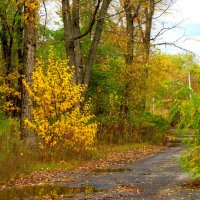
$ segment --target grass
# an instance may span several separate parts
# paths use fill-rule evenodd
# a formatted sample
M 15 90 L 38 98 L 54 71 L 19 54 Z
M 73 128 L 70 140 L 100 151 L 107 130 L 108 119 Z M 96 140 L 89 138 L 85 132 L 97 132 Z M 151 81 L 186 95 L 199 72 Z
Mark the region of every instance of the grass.
M 89 159 L 98 159 L 107 157 L 109 153 L 110 154 L 120 152 L 121 152 L 133 149 L 137 149 L 141 148 L 146 145 L 149 145 L 146 143 L 133 143 L 135 144 L 130 144 L 116 145 L 118 144 L 112 145 L 105 144 L 101 145 L 103 144 L 98 145 L 98 148 L 90 153 L 89 155 Z
M 1 115 L 0 118 L 0 153 L 1 151 L 0 157 L 0 161 L 3 157 L 3 156 L 6 152 L 8 149 L 9 143 L 8 139 L 9 141 L 9 135 L 11 127 L 11 125 L 9 121 L 5 120 L 4 119 Z

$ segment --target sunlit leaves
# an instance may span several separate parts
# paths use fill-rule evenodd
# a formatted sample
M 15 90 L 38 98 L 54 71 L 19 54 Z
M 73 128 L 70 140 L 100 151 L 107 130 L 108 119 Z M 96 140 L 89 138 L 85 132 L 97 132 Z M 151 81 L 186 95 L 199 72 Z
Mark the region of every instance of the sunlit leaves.
M 2 75 L 0 75 L 0 112 L 17 111 L 21 110 L 20 109 L 18 105 L 16 104 L 17 98 L 18 100 L 21 98 L 21 94 L 22 93 L 18 92 L 18 87 L 16 81 L 16 77 L 18 77 L 19 76 L 17 72 L 17 71 L 11 73 L 5 77 Z
M 26 0 L 24 4 L 25 13 L 24 14 L 24 18 L 25 24 L 27 24 L 31 22 L 35 23 L 35 25 L 37 20 L 38 20 L 37 12 L 39 8 L 39 4 L 40 4 L 39 0 Z
M 52 51 L 46 64 L 44 60 L 38 60 L 35 72 L 33 74 L 33 86 L 32 90 L 24 81 L 26 88 L 32 99 L 34 105 L 33 112 L 33 121 L 26 120 L 27 126 L 37 132 L 40 139 L 40 144 L 42 148 L 62 148 L 72 149 L 78 151 L 91 148 L 97 129 L 97 123 L 90 123 L 93 116 L 89 114 L 89 107 L 86 105 L 82 112 L 79 106 L 83 99 L 81 95 L 84 89 L 83 85 L 75 85 L 73 81 L 74 70 L 69 67 L 67 60 L 55 60 Z
M 174 102 L 173 100 L 173 105 L 171 109 L 172 116 L 170 118 L 174 120 L 178 115 L 177 123 L 177 127 L 179 130 L 180 136 L 185 135 L 185 141 L 188 145 L 188 152 L 182 159 L 183 166 L 188 170 L 198 176 L 200 175 L 200 169 L 199 165 L 200 161 L 199 151 L 200 145 L 200 97 L 198 92 L 196 92 L 188 87 L 188 85 L 179 84 L 179 87 L 176 87 L 177 90 L 174 92 L 173 96 Z

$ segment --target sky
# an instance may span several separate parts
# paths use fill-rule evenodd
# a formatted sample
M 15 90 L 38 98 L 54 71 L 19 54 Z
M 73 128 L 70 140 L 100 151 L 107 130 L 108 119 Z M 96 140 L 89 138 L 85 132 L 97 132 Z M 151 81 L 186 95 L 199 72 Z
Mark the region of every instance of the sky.
M 178 27 L 169 31 L 165 34 L 162 37 L 161 41 L 166 42 L 171 42 L 175 41 L 182 36 L 184 36 L 177 43 L 177 45 L 183 48 L 193 52 L 200 58 L 200 0 L 177 0 L 171 8 L 169 12 L 169 14 L 165 15 L 162 20 L 169 26 L 173 26 L 173 24 L 175 24 L 179 23 L 183 21 Z M 173 47 L 168 46 L 164 46 L 160 48 L 163 52 L 170 53 L 185 53 L 181 50 Z

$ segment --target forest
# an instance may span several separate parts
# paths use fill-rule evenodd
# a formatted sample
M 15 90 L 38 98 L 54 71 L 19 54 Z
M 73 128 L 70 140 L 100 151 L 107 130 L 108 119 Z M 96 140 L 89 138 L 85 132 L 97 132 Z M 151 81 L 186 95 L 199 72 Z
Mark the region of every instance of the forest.
M 165 144 L 168 137 L 177 139 L 184 138 L 183 142 L 186 146 L 187 152 L 181 159 L 182 168 L 198 177 L 200 173 L 200 73 L 198 57 L 186 49 L 183 54 L 171 54 L 163 53 L 161 49 L 165 45 L 181 48 L 176 42 L 163 42 L 159 39 L 168 31 L 176 28 L 182 24 L 165 25 L 162 20 L 169 13 L 174 1 L 170 0 L 51 0 L 0 0 L 0 143 L 0 183 L 18 177 L 22 174 L 45 169 L 53 170 L 74 168 L 81 162 L 103 156 L 111 151 L 110 146 L 116 149 L 125 148 L 130 148 L 134 146 L 153 145 L 157 146 Z

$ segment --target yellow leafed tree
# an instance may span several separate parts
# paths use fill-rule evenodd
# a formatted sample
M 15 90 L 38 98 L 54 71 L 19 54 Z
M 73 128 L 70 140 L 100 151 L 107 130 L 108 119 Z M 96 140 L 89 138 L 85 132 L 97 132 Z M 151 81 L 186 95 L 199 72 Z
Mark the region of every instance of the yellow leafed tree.
M 74 70 L 69 67 L 67 60 L 55 60 L 53 52 L 51 50 L 47 64 L 41 59 L 37 61 L 36 69 L 33 74 L 33 87 L 32 89 L 27 85 L 25 81 L 23 83 L 32 99 L 33 107 L 33 117 L 32 121 L 26 119 L 26 123 L 28 127 L 35 131 L 38 135 L 40 146 L 43 148 L 65 148 L 77 151 L 91 149 L 97 130 L 97 123 L 90 121 L 94 117 L 89 112 L 89 106 L 86 106 L 82 111 L 78 106 L 83 100 L 81 94 L 84 89 L 84 85 L 75 85 L 72 80 L 74 76 Z

